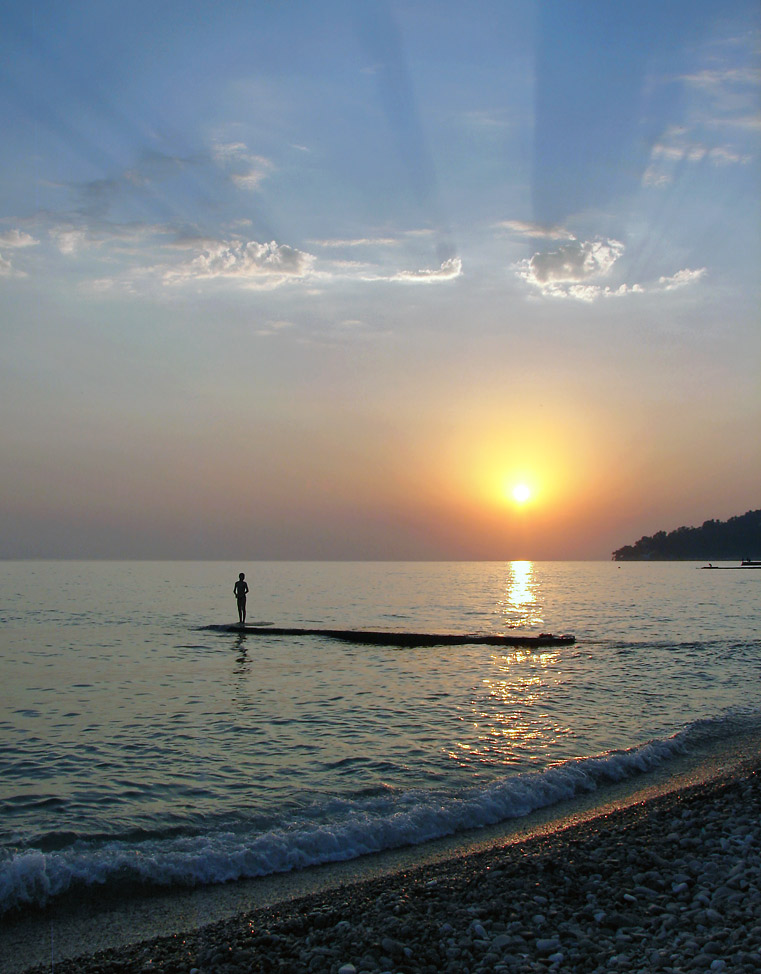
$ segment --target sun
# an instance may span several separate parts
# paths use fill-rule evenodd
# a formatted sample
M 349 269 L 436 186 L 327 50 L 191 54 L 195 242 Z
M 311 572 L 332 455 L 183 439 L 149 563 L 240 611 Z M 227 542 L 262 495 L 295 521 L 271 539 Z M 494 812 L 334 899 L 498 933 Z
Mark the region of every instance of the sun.
M 509 506 L 516 514 L 519 510 L 523 512 L 533 508 L 540 502 L 544 502 L 544 495 L 543 486 L 538 476 L 526 470 L 514 470 L 510 472 L 502 472 L 499 481 L 493 484 L 496 489 L 495 496 L 499 497 L 499 502 L 502 507 Z
M 523 504 L 530 500 L 532 493 L 531 489 L 526 483 L 518 483 L 512 489 L 511 493 L 514 501 L 519 504 Z

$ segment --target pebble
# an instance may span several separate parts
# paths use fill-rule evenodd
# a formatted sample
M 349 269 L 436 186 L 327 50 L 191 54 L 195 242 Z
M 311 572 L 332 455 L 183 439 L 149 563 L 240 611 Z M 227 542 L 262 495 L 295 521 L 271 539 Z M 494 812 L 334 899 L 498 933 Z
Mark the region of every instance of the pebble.
M 536 949 L 541 954 L 548 954 L 554 952 L 559 948 L 560 944 L 559 940 L 556 938 L 541 938 L 536 940 Z
M 523 842 L 314 895 L 232 918 L 184 935 L 56 963 L 54 974 L 269 974 L 537 974 L 600 974 L 604 972 L 750 974 L 761 969 L 761 777 L 751 768 L 737 778 L 676 792 L 552 834 L 535 836 Z M 26 974 L 50 974 L 44 965 Z

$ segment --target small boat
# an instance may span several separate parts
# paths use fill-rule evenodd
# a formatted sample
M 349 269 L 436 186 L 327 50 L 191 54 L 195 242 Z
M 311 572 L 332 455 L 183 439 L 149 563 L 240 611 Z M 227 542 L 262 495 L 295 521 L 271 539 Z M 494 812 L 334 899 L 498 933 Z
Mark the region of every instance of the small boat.
M 700 566 L 701 569 L 720 570 L 732 570 L 755 569 L 761 569 L 761 560 L 747 559 L 743 559 L 739 565 L 714 565 L 710 562 L 708 565 Z

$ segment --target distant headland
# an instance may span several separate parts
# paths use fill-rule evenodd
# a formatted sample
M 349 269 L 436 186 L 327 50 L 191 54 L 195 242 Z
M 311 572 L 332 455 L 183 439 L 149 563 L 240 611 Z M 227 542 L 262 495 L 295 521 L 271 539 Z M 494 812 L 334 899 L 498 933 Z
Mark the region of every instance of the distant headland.
M 761 510 L 754 510 L 724 521 L 708 520 L 699 527 L 681 527 L 669 532 L 659 531 L 652 536 L 643 537 L 633 545 L 626 545 L 612 552 L 612 558 L 617 561 L 640 560 L 696 560 L 709 559 L 715 561 L 725 560 L 756 559 L 761 558 Z

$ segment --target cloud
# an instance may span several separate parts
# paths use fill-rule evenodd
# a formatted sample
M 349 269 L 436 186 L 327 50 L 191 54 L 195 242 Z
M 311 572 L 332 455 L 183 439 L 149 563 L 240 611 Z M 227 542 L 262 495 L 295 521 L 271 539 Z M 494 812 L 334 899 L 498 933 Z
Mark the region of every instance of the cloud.
M 198 255 L 186 264 L 165 272 L 163 281 L 168 284 L 179 284 L 196 281 L 218 279 L 235 280 L 247 287 L 257 289 L 274 289 L 289 281 L 301 280 L 313 275 L 315 256 L 286 245 L 280 245 L 273 241 L 268 243 L 232 241 L 220 241 L 215 243 L 208 243 Z
M 281 333 L 286 330 L 294 327 L 294 323 L 288 320 L 282 319 L 268 321 L 262 326 L 255 330 L 254 334 L 260 337 L 269 337 Z
M 590 303 L 600 298 L 615 298 L 633 294 L 643 294 L 651 292 L 670 291 L 687 286 L 701 279 L 706 273 L 706 268 L 681 270 L 669 277 L 663 276 L 651 284 L 623 283 L 616 287 L 600 283 L 600 279 L 606 277 L 626 250 L 621 242 L 611 239 L 582 241 L 575 240 L 552 251 L 540 252 L 520 262 L 515 269 L 519 277 L 536 289 L 544 296 L 555 298 L 564 298 Z
M 98 278 L 87 281 L 82 286 L 95 293 L 104 293 L 113 290 L 117 287 L 117 282 L 112 278 Z
M 84 230 L 78 229 L 66 229 L 56 228 L 49 231 L 61 253 L 69 256 L 75 254 L 87 241 L 87 234 Z
M 369 237 L 353 238 L 318 239 L 310 240 L 309 243 L 315 245 L 325 248 L 345 248 L 375 246 L 397 246 L 399 242 L 398 238 L 386 237 L 375 238 Z
M 757 114 L 750 114 L 738 116 L 732 118 L 719 120 L 711 120 L 708 124 L 716 125 L 721 124 L 751 131 L 756 131 L 761 130 L 761 113 Z
M 132 224 L 116 224 L 105 221 L 94 221 L 90 223 L 63 223 L 49 228 L 48 233 L 60 253 L 71 257 L 86 248 L 100 248 L 102 252 L 111 256 L 117 253 L 138 258 L 158 239 L 164 246 L 166 237 L 175 239 L 170 246 L 180 246 L 177 229 L 167 224 L 136 223 Z
M 462 275 L 462 260 L 458 257 L 452 257 L 442 261 L 438 267 L 412 270 L 381 270 L 378 264 L 368 261 L 342 260 L 330 259 L 319 276 L 325 279 L 330 277 L 360 280 L 370 282 L 436 283 L 455 279 Z M 398 247 L 405 238 L 418 238 L 430 236 L 433 232 L 429 229 L 404 230 L 397 237 L 327 238 L 310 240 L 309 243 L 328 249 L 379 247 Z
M 11 229 L 6 231 L 0 232 L 0 248 L 15 250 L 37 245 L 40 242 L 26 232 L 16 229 Z M 25 272 L 14 267 L 11 262 L 0 254 L 0 277 L 23 277 L 27 276 Z
M 200 241 L 184 240 L 175 245 L 183 249 L 191 248 L 200 250 L 193 259 L 178 267 L 163 271 L 163 279 L 166 284 L 182 284 L 195 281 L 224 279 L 236 281 L 246 287 L 256 289 L 273 289 L 289 282 L 348 279 L 377 282 L 436 283 L 457 278 L 462 274 L 462 262 L 460 258 L 451 258 L 443 262 L 438 268 L 409 271 L 404 270 L 387 273 L 369 273 L 366 264 L 351 262 L 331 262 L 328 269 L 317 269 L 315 255 L 273 241 L 269 243 L 230 241 Z
M 16 229 L 12 229 L 4 232 L 0 232 L 0 247 L 14 249 L 38 245 L 39 241 L 26 232 Z
M 656 188 L 665 186 L 669 184 L 673 181 L 673 174 L 665 172 L 657 167 L 650 165 L 644 172 L 642 178 L 642 185 L 646 187 Z
M 494 112 L 484 110 L 471 110 L 463 113 L 461 117 L 464 123 L 469 126 L 486 130 L 492 130 L 500 132 L 509 127 L 510 123 L 499 110 Z
M 395 282 L 418 283 L 434 283 L 456 279 L 462 275 L 462 260 L 456 257 L 443 261 L 439 268 L 433 269 L 419 269 L 415 271 L 400 271 L 385 278 L 375 278 L 379 280 L 387 280 Z
M 648 164 L 641 181 L 645 187 L 664 187 L 673 182 L 679 165 L 702 163 L 714 166 L 745 165 L 752 161 L 751 146 L 738 146 L 716 138 L 717 131 L 723 132 L 725 137 L 740 140 L 761 127 L 761 115 L 758 110 L 758 92 L 761 76 L 752 34 L 745 37 L 719 38 L 720 46 L 704 52 L 704 68 L 663 79 L 681 85 L 683 98 L 689 107 L 690 126 L 671 125 L 652 147 Z M 733 50 L 728 54 L 727 43 Z M 738 58 L 744 59 L 745 63 L 738 63 Z
M 725 146 L 719 146 L 709 150 L 707 154 L 709 160 L 716 165 L 745 164 L 751 162 L 751 155 L 739 153 L 733 149 Z
M 669 291 L 683 287 L 693 283 L 701 279 L 707 272 L 707 268 L 703 267 L 695 270 L 689 269 L 684 269 L 669 277 L 661 276 L 658 281 L 658 289 Z
M 435 232 L 432 228 L 423 228 L 399 231 L 397 236 L 366 237 L 350 238 L 327 238 L 311 239 L 309 243 L 325 248 L 346 248 L 379 246 L 384 247 L 393 247 L 400 246 L 405 239 L 417 239 L 431 237 Z
M 673 182 L 677 166 L 682 163 L 693 164 L 705 161 L 713 165 L 743 165 L 751 162 L 751 156 L 737 151 L 733 146 L 727 144 L 711 146 L 687 138 L 687 131 L 683 126 L 669 128 L 660 140 L 651 147 L 650 162 L 642 177 L 643 185 L 649 187 L 663 187 Z
M 598 240 L 582 242 L 575 239 L 553 251 L 536 253 L 530 258 L 522 262 L 519 275 L 529 283 L 543 289 L 559 284 L 575 284 L 589 279 L 606 275 L 623 252 L 624 248 L 623 244 L 615 240 Z
M 247 157 L 249 153 L 248 147 L 242 142 L 229 143 L 215 142 L 212 147 L 212 157 L 219 163 L 223 165 L 227 164 L 231 161 L 236 161 L 243 157 Z
M 271 160 L 251 153 L 246 145 L 240 142 L 224 143 L 216 142 L 212 148 L 212 157 L 219 166 L 229 172 L 229 177 L 234 184 L 240 188 L 250 191 L 257 190 L 262 182 L 275 168 Z
M 548 227 L 530 222 L 514 220 L 504 220 L 494 224 L 494 228 L 507 230 L 517 236 L 540 239 L 559 240 L 575 240 L 574 234 L 562 227 Z
M 0 253 L 0 277 L 27 276 L 24 272 L 14 269 L 10 261 L 6 259 Z
M 729 87 L 744 86 L 757 86 L 761 81 L 761 70 L 747 66 L 732 68 L 706 69 L 693 73 L 680 76 L 680 80 L 690 85 L 713 92 L 722 91 Z
M 256 190 L 268 173 L 263 170 L 251 169 L 244 173 L 233 173 L 230 178 L 235 185 L 243 189 L 251 191 Z

